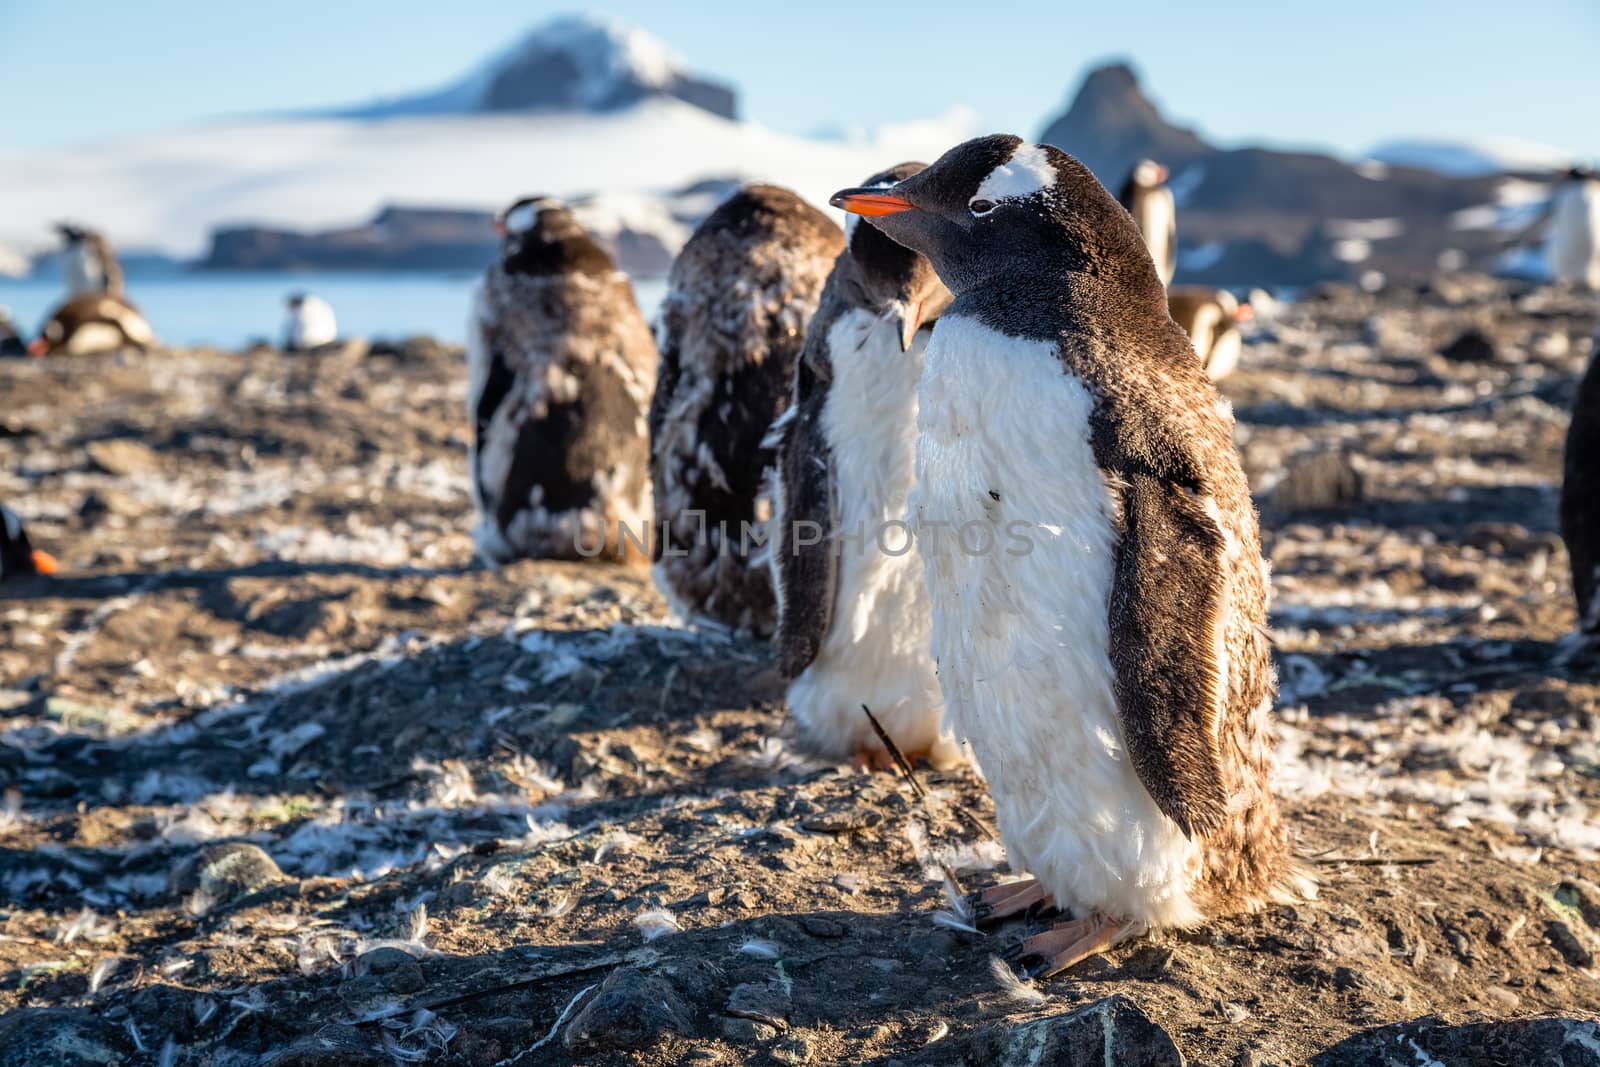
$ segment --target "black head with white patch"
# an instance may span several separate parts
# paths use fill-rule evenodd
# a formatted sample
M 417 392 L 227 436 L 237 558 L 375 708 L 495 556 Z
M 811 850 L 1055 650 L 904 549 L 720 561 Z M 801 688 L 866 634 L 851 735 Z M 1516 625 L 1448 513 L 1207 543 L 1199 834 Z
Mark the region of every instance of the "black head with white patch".
M 69 222 L 62 221 L 54 223 L 54 227 L 60 235 L 65 246 L 71 247 L 81 243 L 88 237 L 88 231 L 79 225 Z
M 951 295 L 925 256 L 892 240 L 879 228 L 862 224 L 854 215 L 846 221 L 847 249 L 836 269 L 851 304 L 898 320 L 902 350 L 908 350 L 919 325 L 936 317 L 951 302 Z M 922 162 L 907 162 L 869 177 L 862 187 L 886 190 L 927 168 Z
M 509 273 L 527 275 L 554 275 L 574 273 L 606 274 L 616 270 L 611 256 L 589 236 L 563 202 L 549 197 L 526 197 L 514 203 L 497 217 L 495 225 L 502 238 L 502 263 Z
M 958 297 L 973 290 L 1030 279 L 1076 275 L 1132 292 L 1152 301 L 1164 301 L 1164 290 L 1136 225 L 1086 167 L 1054 146 L 1029 144 L 1010 134 L 973 139 L 948 151 L 931 166 L 887 189 L 849 189 L 834 195 L 832 204 L 862 216 L 892 239 L 927 256 L 946 285 Z

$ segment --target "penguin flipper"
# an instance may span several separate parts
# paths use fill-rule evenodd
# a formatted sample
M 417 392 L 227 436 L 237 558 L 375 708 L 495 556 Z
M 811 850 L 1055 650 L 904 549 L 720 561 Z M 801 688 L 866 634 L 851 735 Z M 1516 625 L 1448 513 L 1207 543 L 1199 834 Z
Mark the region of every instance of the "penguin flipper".
M 807 668 L 817 655 L 830 627 L 837 593 L 838 561 L 834 537 L 836 524 L 831 453 L 821 423 L 826 394 L 814 367 L 804 358 L 796 365 L 795 396 L 790 408 L 774 427 L 776 453 L 775 504 L 770 557 L 780 614 L 774 640 L 782 675 L 792 680 Z
M 1121 475 L 1122 531 L 1111 592 L 1109 618 L 1116 695 L 1132 766 L 1158 807 L 1190 836 L 1207 834 L 1220 824 L 1228 808 L 1219 741 L 1227 699 L 1223 641 L 1226 538 L 1205 496 L 1147 469 Z

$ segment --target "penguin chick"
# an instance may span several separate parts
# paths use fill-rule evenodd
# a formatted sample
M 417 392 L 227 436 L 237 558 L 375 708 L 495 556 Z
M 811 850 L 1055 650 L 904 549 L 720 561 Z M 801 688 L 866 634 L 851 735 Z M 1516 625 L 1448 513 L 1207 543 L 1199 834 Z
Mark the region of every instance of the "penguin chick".
M 657 511 L 655 583 L 679 615 L 770 637 L 776 621 L 776 605 L 764 545 L 772 503 L 762 490 L 774 453 L 763 442 L 772 424 L 788 405 L 795 365 L 825 281 L 845 241 L 839 226 L 789 189 L 754 184 L 735 193 L 700 224 L 674 262 L 658 324 L 662 360 L 650 412 L 651 470 Z
M 31 356 L 59 355 L 87 355 L 113 351 L 126 347 L 148 350 L 157 344 L 155 334 L 140 312 L 126 299 L 108 294 L 89 294 L 71 298 L 55 309 L 28 350 Z
M 650 507 L 646 406 L 658 356 L 629 281 L 558 200 L 528 197 L 510 206 L 497 223 L 503 241 L 500 261 L 489 267 L 477 291 L 468 333 L 469 409 L 474 428 L 469 457 L 474 502 L 480 516 L 473 537 L 479 554 L 493 566 L 521 557 L 642 563 L 648 558 Z
M 886 768 L 891 761 L 861 706 L 866 704 L 904 755 L 946 767 L 960 761 L 959 747 L 942 727 L 942 701 L 929 645 L 930 613 L 920 560 L 904 518 L 915 477 L 916 388 L 931 322 L 951 299 L 927 260 L 852 217 L 847 220 L 848 245 L 834 262 L 796 367 L 793 400 L 772 431 L 776 449 L 775 512 L 770 558 L 780 614 L 775 642 L 782 671 L 789 680 L 788 704 L 805 742 L 823 755 Z M 866 186 L 886 188 L 925 166 L 908 162 L 867 179 Z
M 928 258 L 956 299 L 934 327 L 918 392 L 917 485 L 912 497 L 933 612 L 932 644 L 951 724 L 986 772 L 1011 861 L 1036 877 L 980 896 L 975 908 L 986 920 L 1052 901 L 1072 919 L 1022 942 L 1010 957 L 1031 975 L 1052 974 L 1149 927 L 1186 927 L 1308 890 L 1271 788 L 1274 679 L 1266 634 L 1267 585 L 1254 508 L 1231 438 L 1232 420 L 1167 308 L 1162 283 L 1137 227 L 1083 165 L 1055 148 L 994 135 L 967 142 L 888 190 L 845 190 L 834 201 Z M 1027 541 L 1012 549 L 1007 532 Z

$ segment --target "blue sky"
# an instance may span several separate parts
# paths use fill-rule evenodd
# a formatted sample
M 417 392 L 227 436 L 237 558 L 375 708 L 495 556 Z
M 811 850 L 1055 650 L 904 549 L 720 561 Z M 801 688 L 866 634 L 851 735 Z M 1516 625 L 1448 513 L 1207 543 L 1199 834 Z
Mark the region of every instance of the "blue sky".
M 1347 0 L 1334 4 L 1266 3 L 1069 2 L 945 5 L 926 0 L 858 0 L 852 3 L 608 3 L 599 9 L 650 28 L 700 69 L 737 84 L 745 116 L 791 132 L 920 118 L 959 104 L 975 107 L 991 128 L 1033 135 L 1062 107 L 1088 64 L 1114 55 L 1134 59 L 1158 105 L 1225 144 L 1249 141 L 1328 146 L 1351 153 L 1396 136 L 1521 138 L 1600 157 L 1600 4 L 1590 0 L 1535 0 L 1514 4 Z M 536 23 L 575 5 L 478 0 L 363 2 L 296 0 L 246 4 L 169 0 L 122 3 L 73 0 L 0 0 L 0 149 L 97 140 L 225 116 L 355 102 L 447 82 Z

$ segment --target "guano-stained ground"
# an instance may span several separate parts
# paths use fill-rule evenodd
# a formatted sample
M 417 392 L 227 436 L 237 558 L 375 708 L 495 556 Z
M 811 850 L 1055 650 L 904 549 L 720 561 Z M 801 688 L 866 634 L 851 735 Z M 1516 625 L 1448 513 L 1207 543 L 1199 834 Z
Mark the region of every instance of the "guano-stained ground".
M 259 350 L 0 363 L 0 492 L 64 566 L 59 577 L 5 586 L 0 610 L 0 1064 L 945 1064 L 1029 1061 L 1032 1023 L 1120 993 L 1196 1064 L 1298 1063 L 1382 1025 L 1438 1014 L 1449 1023 L 1600 1012 L 1600 675 L 1561 643 L 1575 621 L 1555 514 L 1567 408 L 1595 326 L 1592 297 L 1454 276 L 1421 291 L 1319 290 L 1256 329 L 1240 372 L 1226 383 L 1274 570 L 1286 805 L 1323 884 L 1317 900 L 1132 942 L 1028 991 L 1003 984 L 990 962 L 1025 926 L 976 935 L 950 924 L 941 861 L 970 889 L 1002 877 L 984 786 L 970 774 L 921 772 L 925 802 L 902 779 L 822 765 L 794 750 L 777 679 L 761 646 L 677 627 L 643 572 L 526 562 L 496 574 L 473 566 L 467 539 L 462 355 L 424 340 L 316 360 Z M 1341 510 L 1291 506 L 1339 464 L 1343 453 L 1364 483 L 1364 499 Z M 1494 347 L 1468 360 L 1438 354 L 1470 326 Z

